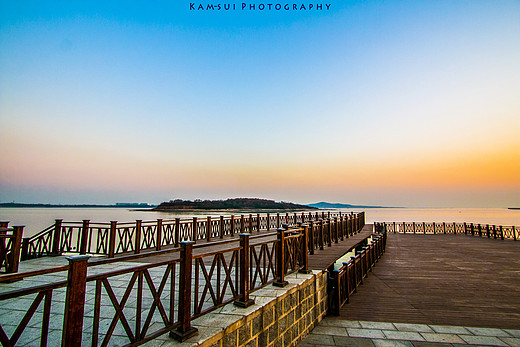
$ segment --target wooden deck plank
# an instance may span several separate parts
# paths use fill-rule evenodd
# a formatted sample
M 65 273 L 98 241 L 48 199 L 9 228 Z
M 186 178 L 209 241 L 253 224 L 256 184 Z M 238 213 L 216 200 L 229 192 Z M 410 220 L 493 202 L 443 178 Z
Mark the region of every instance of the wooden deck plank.
M 331 245 L 331 247 L 325 246 L 323 250 L 315 250 L 315 254 L 309 256 L 309 268 L 313 270 L 325 270 L 338 259 L 346 253 L 353 247 L 365 239 L 372 234 L 373 225 L 365 225 L 361 232 L 355 235 L 345 239 L 337 244 L 333 242 Z
M 368 276 L 359 290 L 341 310 L 340 315 L 342 319 L 389 322 L 491 327 L 520 329 L 520 242 L 496 240 L 462 235 L 436 235 L 388 234 L 387 251 Z

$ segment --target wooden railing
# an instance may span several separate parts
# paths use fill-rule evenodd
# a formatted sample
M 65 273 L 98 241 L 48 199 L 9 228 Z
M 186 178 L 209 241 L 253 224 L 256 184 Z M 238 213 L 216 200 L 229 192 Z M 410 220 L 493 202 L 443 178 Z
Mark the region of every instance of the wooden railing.
M 516 226 L 509 226 L 467 223 L 443 222 L 387 222 L 379 223 L 374 223 L 376 230 L 380 231 L 384 230 L 388 232 L 398 233 L 425 234 L 463 234 L 498 239 L 509 239 L 516 240 L 520 238 L 520 227 Z
M 296 271 L 308 273 L 308 255 L 330 244 L 339 238 L 359 232 L 364 225 L 364 213 L 316 221 L 312 230 L 307 223 L 255 234 L 240 233 L 239 237 L 198 244 L 190 240 L 179 242 L 180 247 L 126 255 L 89 262 L 90 255 L 79 255 L 68 257 L 68 265 L 50 269 L 0 276 L 0 283 L 47 274 L 57 274 L 67 272 L 68 279 L 0 293 L 0 306 L 9 300 L 28 304 L 26 312 L 14 329 L 8 335 L 3 327 L 4 322 L 0 321 L 0 341 L 4 347 L 17 344 L 29 322 L 41 322 L 40 345 L 44 346 L 48 343 L 74 346 L 82 344 L 101 345 L 116 344 L 139 345 L 168 332 L 175 339 L 182 341 L 196 333 L 197 329 L 190 324 L 192 320 L 231 302 L 240 307 L 247 307 L 255 302 L 248 294 L 267 285 L 286 286 L 285 276 Z M 126 268 L 119 267 L 107 272 L 101 271 L 100 266 L 123 262 L 127 265 L 140 260 L 141 262 Z M 51 317 L 54 322 L 52 326 L 56 329 L 56 313 L 64 312 L 63 324 L 59 330 L 51 330 Z M 143 259 L 156 255 L 154 262 L 147 262 Z
M 353 251 L 355 255 L 351 257 L 349 261 L 343 263 L 339 269 L 330 269 L 329 273 L 332 295 L 330 295 L 329 308 L 329 312 L 334 315 L 339 315 L 340 309 L 344 304 L 349 302 L 351 295 L 357 292 L 358 286 L 362 284 L 364 279 L 372 269 L 375 264 L 382 256 L 386 248 L 386 239 L 387 235 L 384 231 L 383 233 L 373 235 L 371 242 L 365 246 L 359 247 Z
M 138 220 L 134 222 L 122 223 L 115 221 L 108 223 L 94 223 L 88 220 L 80 222 L 65 222 L 59 218 L 53 224 L 32 237 L 23 239 L 21 257 L 24 260 L 51 255 L 58 255 L 66 253 L 106 255 L 112 257 L 118 254 L 139 253 L 143 251 L 160 250 L 165 247 L 178 247 L 180 242 L 205 240 L 209 241 L 247 232 L 251 233 L 262 230 L 270 231 L 280 227 L 284 224 L 293 225 L 326 219 L 338 218 L 342 221 L 349 220 L 345 223 L 362 223 L 352 214 L 321 212 L 308 213 L 280 214 L 281 213 L 263 215 L 255 214 L 236 216 L 227 216 L 199 218 L 197 217 L 187 220 L 182 219 L 146 221 Z
M 20 258 L 20 249 L 24 226 L 15 226 L 11 228 L 8 227 L 8 222 L 0 222 L 0 271 L 7 273 L 15 273 L 18 271 L 18 267 Z

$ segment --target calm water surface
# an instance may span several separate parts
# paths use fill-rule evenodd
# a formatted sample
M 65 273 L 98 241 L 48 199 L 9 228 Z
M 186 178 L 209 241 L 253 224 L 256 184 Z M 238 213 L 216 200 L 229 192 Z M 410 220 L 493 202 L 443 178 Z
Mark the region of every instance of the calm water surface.
M 26 225 L 24 236 L 30 236 L 42 230 L 53 223 L 55 219 L 62 219 L 66 221 L 80 221 L 86 219 L 96 222 L 108 222 L 112 220 L 122 222 L 129 222 L 138 219 L 145 220 L 184 218 L 227 215 L 231 213 L 222 211 L 208 212 L 192 212 L 178 213 L 147 211 L 138 211 L 121 208 L 0 208 L 0 220 L 9 221 L 11 226 L 16 225 Z M 342 209 L 343 213 L 353 211 L 357 212 L 365 210 L 367 223 L 380 222 L 407 221 L 414 222 L 462 222 L 488 224 L 520 226 L 520 210 L 510 210 L 502 208 L 491 209 L 487 208 L 387 208 L 383 209 Z

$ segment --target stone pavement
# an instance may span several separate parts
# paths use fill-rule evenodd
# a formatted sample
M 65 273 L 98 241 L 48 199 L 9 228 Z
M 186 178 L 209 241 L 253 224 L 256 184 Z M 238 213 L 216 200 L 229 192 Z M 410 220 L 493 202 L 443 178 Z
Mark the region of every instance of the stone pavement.
M 365 346 L 388 347 L 392 346 L 425 347 L 430 346 L 434 347 L 453 346 L 520 346 L 520 329 L 508 329 L 486 328 L 417 324 L 392 323 L 344 320 L 331 317 L 327 317 L 318 324 L 311 332 L 297 347 L 324 346 Z

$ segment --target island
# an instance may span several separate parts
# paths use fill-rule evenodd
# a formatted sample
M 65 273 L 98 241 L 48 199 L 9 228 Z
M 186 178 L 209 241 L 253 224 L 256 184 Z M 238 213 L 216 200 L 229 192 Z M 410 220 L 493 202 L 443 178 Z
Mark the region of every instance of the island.
M 354 208 L 397 208 L 395 207 L 376 206 L 374 205 L 356 205 L 340 203 L 318 202 L 319 203 L 308 204 L 308 206 L 314 207 L 322 209 L 336 209 L 345 208 L 349 209 Z
M 273 200 L 254 198 L 231 198 L 233 199 L 221 200 L 202 200 L 198 199 L 193 201 L 177 199 L 162 203 L 152 210 L 159 211 L 195 210 L 276 210 L 291 211 L 314 210 L 317 208 L 304 205 L 301 205 L 289 202 L 276 202 Z

